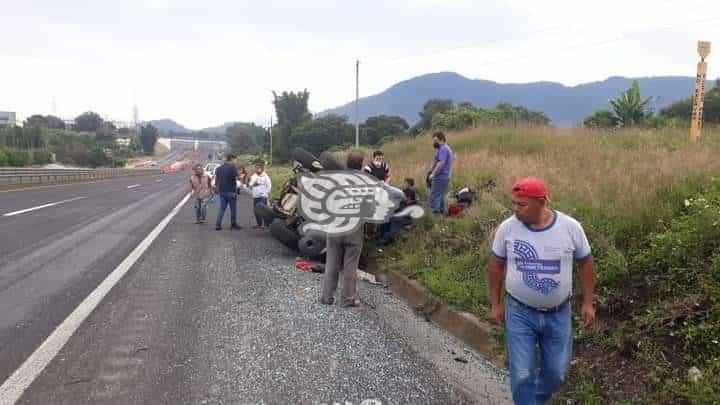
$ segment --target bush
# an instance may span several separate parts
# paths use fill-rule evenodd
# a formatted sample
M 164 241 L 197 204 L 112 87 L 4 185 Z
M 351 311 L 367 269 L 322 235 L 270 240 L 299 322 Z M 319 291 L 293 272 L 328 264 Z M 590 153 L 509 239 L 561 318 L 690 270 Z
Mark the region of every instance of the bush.
M 27 166 L 32 164 L 32 160 L 31 156 L 29 152 L 25 150 L 7 150 L 8 156 L 8 162 L 10 166 L 16 167 L 20 167 Z
M 52 163 L 52 154 L 50 151 L 46 150 L 35 150 L 32 154 L 32 159 L 34 164 L 45 164 Z
M 1 150 L 0 151 L 0 167 L 7 166 L 8 164 L 8 157 L 5 151 Z

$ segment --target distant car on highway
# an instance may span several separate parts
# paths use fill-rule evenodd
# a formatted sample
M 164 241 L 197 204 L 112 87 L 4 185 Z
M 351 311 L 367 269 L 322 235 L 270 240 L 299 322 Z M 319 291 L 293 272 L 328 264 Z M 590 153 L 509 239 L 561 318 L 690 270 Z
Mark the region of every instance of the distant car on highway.
M 204 168 L 205 173 L 212 179 L 213 179 L 215 175 L 215 170 L 221 165 L 218 163 L 207 163 Z

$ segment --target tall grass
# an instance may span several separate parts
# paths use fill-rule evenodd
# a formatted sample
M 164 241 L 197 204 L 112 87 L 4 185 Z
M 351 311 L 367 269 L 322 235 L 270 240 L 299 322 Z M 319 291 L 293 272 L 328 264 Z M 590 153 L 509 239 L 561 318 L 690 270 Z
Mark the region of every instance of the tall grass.
M 707 367 L 720 367 L 714 351 L 692 350 L 688 347 L 709 347 L 699 331 L 717 331 L 710 320 L 720 315 L 720 297 L 712 297 L 710 315 L 702 319 L 685 312 L 697 295 L 720 291 L 720 278 L 669 276 L 673 274 L 701 274 L 720 267 L 710 259 L 715 252 L 700 260 L 682 256 L 672 264 L 663 252 L 677 249 L 669 241 L 692 241 L 713 250 L 717 243 L 703 240 L 703 235 L 712 235 L 713 222 L 702 227 L 700 236 L 685 236 L 704 223 L 703 217 L 687 217 L 686 201 L 707 192 L 708 198 L 715 193 L 714 178 L 720 171 L 720 130 L 706 131 L 699 145 L 690 144 L 686 130 L 645 130 L 593 131 L 582 129 L 520 128 L 480 128 L 448 134 L 448 141 L 455 153 L 451 191 L 467 186 L 481 191 L 478 202 L 460 218 L 425 218 L 407 235 L 377 258 L 380 267 L 400 270 L 420 280 L 449 303 L 485 317 L 487 309 L 486 269 L 494 227 L 509 215 L 509 191 L 516 178 L 531 175 L 544 178 L 549 186 L 553 207 L 580 220 L 587 232 L 596 258 L 600 312 L 611 310 L 609 302 L 636 300 L 633 308 L 625 309 L 628 322 L 609 317 L 600 320 L 601 328 L 579 344 L 580 363 L 593 364 L 597 362 L 584 347 L 598 342 L 611 352 L 619 347 L 635 347 L 647 332 L 637 330 L 637 325 L 664 322 L 666 318 L 657 316 L 669 302 L 674 303 L 672 319 L 687 319 L 686 323 L 672 329 L 663 323 L 643 347 L 643 353 L 631 356 L 638 372 L 627 381 L 637 378 L 645 384 L 632 397 L 648 400 L 648 395 L 666 395 L 674 399 L 688 399 L 683 383 L 687 367 L 711 359 Z M 427 195 L 424 179 L 434 153 L 429 135 L 401 140 L 382 146 L 397 186 L 406 177 L 415 178 L 422 194 Z M 623 388 L 623 381 L 609 381 L 591 373 L 581 373 L 582 377 L 599 383 L 606 398 L 618 399 L 631 394 Z M 631 286 L 639 283 L 644 291 L 639 297 L 629 297 Z M 694 280 L 679 290 L 672 284 L 678 280 Z M 483 188 L 491 180 L 498 186 L 493 189 Z M 715 379 L 702 387 L 714 390 Z M 671 365 L 665 358 L 675 357 L 677 361 Z M 675 339 L 670 347 L 665 334 Z M 720 224 L 720 214 L 713 212 L 716 220 Z M 699 249 L 686 247 L 684 251 L 693 252 Z

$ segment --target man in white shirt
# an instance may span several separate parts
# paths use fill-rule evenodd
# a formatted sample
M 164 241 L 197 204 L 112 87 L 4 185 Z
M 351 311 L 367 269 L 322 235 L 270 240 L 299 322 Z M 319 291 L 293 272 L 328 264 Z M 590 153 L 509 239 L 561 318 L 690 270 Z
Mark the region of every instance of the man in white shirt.
M 255 171 L 250 178 L 248 185 L 252 192 L 253 202 L 253 206 L 260 204 L 268 205 L 268 199 L 270 195 L 272 186 L 270 178 L 264 170 L 264 163 L 260 161 L 255 164 Z M 261 228 L 265 226 L 271 225 L 265 221 L 262 217 L 256 214 L 255 216 L 257 225 L 253 228 Z
M 503 222 L 496 231 L 489 268 L 491 320 L 499 325 L 505 322 L 512 395 L 515 404 L 545 404 L 563 382 L 572 356 L 572 321 L 571 317 L 572 275 L 574 263 L 579 263 L 579 275 L 582 291 L 581 316 L 583 328 L 589 326 L 595 318 L 593 299 L 595 283 L 594 263 L 587 238 L 580 223 L 569 216 L 549 208 L 549 196 L 544 182 L 537 178 L 530 177 L 517 180 L 512 189 L 512 204 L 514 215 Z M 536 365 L 536 350 L 539 345 L 540 365 Z

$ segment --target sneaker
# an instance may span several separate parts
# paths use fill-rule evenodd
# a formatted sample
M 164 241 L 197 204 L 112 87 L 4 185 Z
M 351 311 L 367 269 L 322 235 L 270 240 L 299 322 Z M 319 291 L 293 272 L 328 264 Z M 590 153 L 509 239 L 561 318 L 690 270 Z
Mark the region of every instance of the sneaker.
M 218 231 L 222 230 L 222 227 L 221 226 L 217 226 L 216 225 L 215 230 Z
M 334 298 L 332 298 L 329 300 L 327 300 L 327 301 L 321 298 L 319 301 L 321 304 L 326 305 L 333 305 L 334 303 Z
M 235 230 L 239 230 L 243 228 L 242 227 L 236 224 L 232 225 L 231 224 L 231 229 Z

